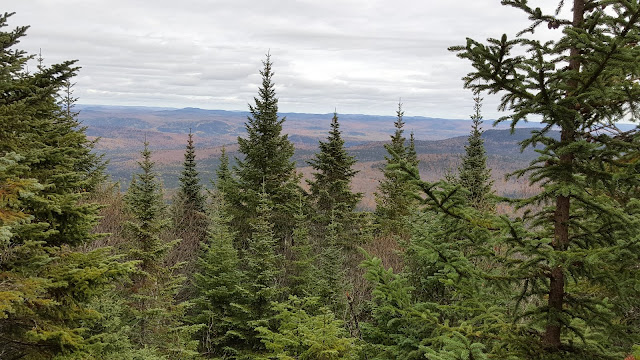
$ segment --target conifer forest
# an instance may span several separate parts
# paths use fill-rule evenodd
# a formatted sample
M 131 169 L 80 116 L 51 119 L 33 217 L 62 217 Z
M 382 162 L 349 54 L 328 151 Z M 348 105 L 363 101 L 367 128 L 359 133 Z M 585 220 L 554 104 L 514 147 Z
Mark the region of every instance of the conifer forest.
M 249 107 L 244 136 L 237 138 L 240 156 L 232 159 L 224 149 L 211 181 L 201 181 L 197 139 L 189 134 L 177 191 L 167 200 L 147 141 L 141 143 L 136 172 L 124 191 L 106 175 L 107 162 L 78 120 L 72 84 L 80 70 L 75 61 L 26 67 L 38 57 L 20 49 L 20 39 L 27 35 L 28 26 L 14 23 L 11 12 L 0 15 L 0 359 L 260 359 L 601 360 L 640 359 L 640 130 L 621 130 L 618 123 L 637 121 L 640 114 L 640 0 L 559 0 L 557 12 L 546 13 L 524 0 L 502 0 L 502 4 L 525 12 L 530 24 L 520 32 L 493 39 L 463 39 L 448 49 L 473 67 L 463 81 L 473 107 L 467 143 L 459 167 L 435 183 L 421 179 L 413 134 L 404 130 L 404 105 L 399 102 L 385 149 L 385 163 L 375 197 L 375 211 L 358 208 L 363 195 L 352 189 L 356 160 L 346 149 L 337 112 L 309 164 L 314 173 L 305 181 L 292 160 L 294 145 L 283 131 L 284 118 L 278 113 L 277 58 L 268 55 L 255 67 L 263 79 Z M 526 180 L 540 190 L 526 197 L 508 198 L 496 194 L 483 141 L 483 95 L 499 94 L 502 122 L 514 128 L 533 116 L 543 123 L 520 146 L 537 148 L 537 159 L 509 176 Z M 541 27 L 558 32 L 557 40 L 541 41 L 534 32 Z

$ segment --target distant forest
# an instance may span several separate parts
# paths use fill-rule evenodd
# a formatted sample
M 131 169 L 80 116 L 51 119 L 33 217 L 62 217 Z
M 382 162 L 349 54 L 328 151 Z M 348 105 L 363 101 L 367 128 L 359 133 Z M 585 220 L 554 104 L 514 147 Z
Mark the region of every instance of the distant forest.
M 577 360 L 640 359 L 640 133 L 635 125 L 617 126 L 617 121 L 636 121 L 640 99 L 640 6 L 639 0 L 576 0 L 559 3 L 557 12 L 546 13 L 523 0 L 502 0 L 503 5 L 518 8 L 529 16 L 530 26 L 514 36 L 478 41 L 470 38 L 449 50 L 472 65 L 472 70 L 463 80 L 473 99 L 469 134 L 458 142 L 420 143 L 405 128 L 403 104 L 398 102 L 393 131 L 385 142 L 368 144 L 355 155 L 347 150 L 339 114 L 334 113 L 322 139 L 301 157 L 283 128 L 286 119 L 279 113 L 272 57 L 267 54 L 259 70 L 262 80 L 237 143 L 222 148 L 212 169 L 202 165 L 193 133 L 188 129 L 175 189 L 168 200 L 149 141 L 144 142 L 125 192 L 107 174 L 108 159 L 79 119 L 73 81 L 79 70 L 74 60 L 46 66 L 42 58 L 17 48 L 29 26 L 5 30 L 13 13 L 0 16 L 0 359 L 284 359 Z M 483 130 L 482 94 L 500 94 L 503 117 L 497 121 L 514 129 L 531 116 L 542 119 L 541 127 L 512 134 L 527 155 L 521 165 L 495 177 L 486 150 L 501 152 Z M 378 175 L 367 204 L 354 179 L 365 169 L 357 165 L 373 152 L 385 159 L 369 169 Z M 436 169 L 446 155 L 433 151 L 426 169 L 421 145 L 461 154 L 455 167 Z M 558 33 L 558 40 L 542 42 L 533 35 L 541 27 Z M 526 189 L 504 189 L 509 180 L 528 185 Z M 31 60 L 39 62 L 36 69 L 26 67 Z

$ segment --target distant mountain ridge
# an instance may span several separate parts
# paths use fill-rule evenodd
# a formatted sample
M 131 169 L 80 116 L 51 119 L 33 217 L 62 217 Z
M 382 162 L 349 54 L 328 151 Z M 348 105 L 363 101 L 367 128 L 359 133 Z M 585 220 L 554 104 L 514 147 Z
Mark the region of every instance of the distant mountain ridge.
M 221 148 L 225 144 L 232 163 L 236 157 L 241 157 L 237 150 L 237 137 L 246 135 L 244 124 L 249 113 L 244 111 L 208 110 L 195 108 L 175 109 L 134 107 L 78 106 L 80 121 L 85 125 L 90 136 L 100 137 L 97 150 L 104 153 L 111 160 L 108 169 L 113 179 L 121 182 L 125 188 L 137 167 L 136 162 L 144 140 L 149 141 L 158 170 L 169 192 L 177 186 L 187 135 L 190 130 L 195 133 L 196 153 L 200 175 L 205 184 L 214 179 Z M 353 188 L 366 194 L 361 207 L 371 209 L 374 205 L 373 196 L 380 178 L 386 152 L 383 145 L 388 142 L 395 129 L 393 125 L 396 118 L 392 116 L 376 116 L 352 114 L 338 114 L 347 149 L 358 161 L 355 167 L 359 171 L 354 179 Z M 415 116 L 405 118 L 405 137 L 414 130 L 421 175 L 426 180 L 433 181 L 443 178 L 445 174 L 456 169 L 464 150 L 471 127 L 470 120 L 432 118 Z M 512 180 L 505 180 L 504 175 L 527 166 L 538 155 L 530 148 L 520 152 L 520 142 L 530 136 L 531 128 L 517 128 L 512 134 L 505 123 L 496 128 L 491 127 L 492 121 L 487 120 L 484 125 L 485 131 L 483 135 L 489 165 L 493 170 L 493 176 L 499 194 L 510 196 L 526 191 L 528 185 Z M 286 118 L 284 130 L 295 145 L 296 150 L 293 158 L 299 171 L 306 177 L 310 177 L 311 169 L 307 163 L 318 150 L 318 141 L 326 138 L 332 114 L 281 113 Z M 523 126 L 540 125 L 535 123 L 523 123 Z
M 100 147 L 104 150 L 135 148 L 146 138 L 154 147 L 154 143 L 162 144 L 162 148 L 181 148 L 189 131 L 194 132 L 196 139 L 201 145 L 212 146 L 234 143 L 245 133 L 244 123 L 249 115 L 249 111 L 208 110 L 196 108 L 175 109 L 94 105 L 77 105 L 80 112 L 79 118 L 88 128 L 88 135 L 103 138 Z M 381 116 L 354 114 L 338 114 L 345 141 L 350 145 L 354 145 L 372 141 L 385 141 L 393 131 L 394 116 Z M 280 116 L 285 117 L 284 130 L 297 146 L 315 146 L 318 140 L 325 138 L 333 114 L 281 113 Z M 406 133 L 413 131 L 418 140 L 436 140 L 450 138 L 467 134 L 470 127 L 470 120 L 434 118 L 419 116 L 404 116 Z M 500 124 L 498 128 L 507 129 L 507 124 Z M 493 120 L 487 120 L 488 128 Z

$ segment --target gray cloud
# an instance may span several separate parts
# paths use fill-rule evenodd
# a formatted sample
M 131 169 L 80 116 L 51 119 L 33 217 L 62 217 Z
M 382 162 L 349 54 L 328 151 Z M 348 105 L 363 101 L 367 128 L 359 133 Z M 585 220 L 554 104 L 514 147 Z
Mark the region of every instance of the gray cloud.
M 187 107 L 192 106 L 213 109 L 244 110 L 255 94 L 260 81 L 258 73 L 265 53 L 270 50 L 274 64 L 276 88 L 280 99 L 280 110 L 286 112 L 330 112 L 336 107 L 341 113 L 393 114 L 398 100 L 402 96 L 407 115 L 459 118 L 467 118 L 472 108 L 471 94 L 462 88 L 461 77 L 470 70 L 469 64 L 447 51 L 448 46 L 464 43 L 466 37 L 481 39 L 500 36 L 504 32 L 513 33 L 526 25 L 526 18 L 518 11 L 500 6 L 499 0 L 453 0 L 447 1 L 389 0 L 275 0 L 269 1 L 247 0 L 158 0 L 154 1 L 134 0 L 8 0 L 7 11 L 18 12 L 11 20 L 10 26 L 30 24 L 31 28 L 21 46 L 32 54 L 42 49 L 46 64 L 77 58 L 82 69 L 77 80 L 76 93 L 82 103 Z M 485 118 L 497 117 L 495 97 L 488 97 L 485 104 Z

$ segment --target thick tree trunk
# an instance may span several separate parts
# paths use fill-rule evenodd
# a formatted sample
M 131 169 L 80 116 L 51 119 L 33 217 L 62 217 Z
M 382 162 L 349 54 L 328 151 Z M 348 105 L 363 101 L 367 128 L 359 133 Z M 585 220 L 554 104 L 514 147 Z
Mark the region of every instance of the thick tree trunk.
M 545 332 L 543 336 L 543 345 L 548 349 L 552 351 L 558 351 L 561 345 L 561 339 L 562 325 L 560 321 L 564 305 L 565 285 L 565 278 L 562 266 L 555 266 L 550 273 L 550 282 L 548 298 L 548 304 L 549 310 Z M 559 195 L 556 199 L 556 206 L 554 214 L 554 235 L 553 246 L 555 251 L 564 251 L 568 248 L 569 238 L 570 197 Z M 573 13 L 573 27 L 580 27 L 584 20 L 585 0 L 574 0 Z M 561 131 L 561 140 L 564 145 L 575 141 L 575 126 L 573 120 L 568 123 L 562 124 Z M 580 67 L 579 50 L 576 48 L 572 48 L 570 53 L 571 57 L 569 64 L 570 70 L 579 71 Z M 564 167 L 571 167 L 574 160 L 574 156 L 571 152 L 560 156 L 560 164 Z M 574 82 L 569 84 L 571 88 L 577 86 Z M 563 179 L 560 181 L 570 181 L 570 179 Z M 575 104 L 576 108 L 579 108 L 579 104 Z
M 561 266 L 557 266 L 552 269 L 550 276 L 550 284 L 548 298 L 548 303 L 549 311 L 547 319 L 547 323 L 543 340 L 545 347 L 552 350 L 557 350 L 561 344 L 561 330 L 562 326 L 559 320 L 562 313 L 564 298 L 564 274 Z M 556 200 L 556 207 L 554 217 L 554 239 L 553 246 L 556 251 L 563 251 L 567 248 L 569 241 L 569 230 L 568 225 L 570 205 L 570 197 L 560 196 Z

